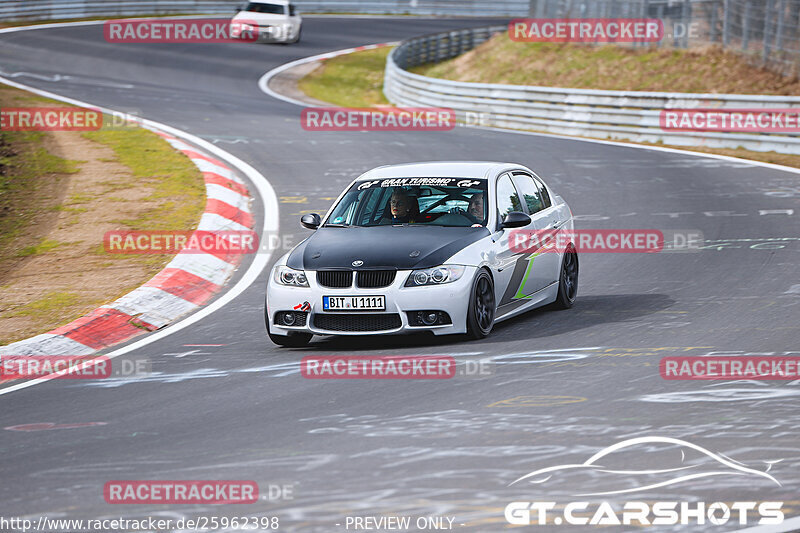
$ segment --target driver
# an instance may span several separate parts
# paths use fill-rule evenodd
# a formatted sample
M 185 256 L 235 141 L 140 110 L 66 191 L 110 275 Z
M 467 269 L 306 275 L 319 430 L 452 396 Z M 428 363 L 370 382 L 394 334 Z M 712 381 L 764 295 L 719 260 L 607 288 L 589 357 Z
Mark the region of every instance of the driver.
M 470 199 L 469 204 L 467 210 L 467 214 L 471 217 L 477 222 L 480 223 L 484 220 L 485 216 L 484 205 L 484 192 L 476 192 Z
M 416 198 L 411 196 L 403 189 L 398 188 L 394 190 L 390 199 L 390 208 L 392 217 L 391 224 L 414 223 L 419 210 Z

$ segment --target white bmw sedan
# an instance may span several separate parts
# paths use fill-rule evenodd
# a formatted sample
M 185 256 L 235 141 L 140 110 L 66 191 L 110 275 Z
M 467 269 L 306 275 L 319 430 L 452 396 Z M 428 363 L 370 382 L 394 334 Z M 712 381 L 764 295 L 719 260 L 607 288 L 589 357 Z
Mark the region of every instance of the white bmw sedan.
M 435 334 L 466 334 L 475 339 L 489 335 L 494 323 L 547 304 L 569 309 L 575 301 L 578 283 L 578 254 L 572 241 L 555 248 L 542 239 L 542 247 L 516 246 L 518 242 L 534 242 L 524 234 L 564 230 L 568 236 L 574 228 L 572 214 L 565 201 L 531 170 L 518 164 L 487 162 L 431 162 L 378 167 L 360 176 L 346 188 L 324 217 L 314 214 L 303 215 L 301 225 L 315 232 L 275 263 L 266 290 L 265 320 L 271 341 L 283 346 L 303 346 L 315 335 L 372 335 L 429 331 Z

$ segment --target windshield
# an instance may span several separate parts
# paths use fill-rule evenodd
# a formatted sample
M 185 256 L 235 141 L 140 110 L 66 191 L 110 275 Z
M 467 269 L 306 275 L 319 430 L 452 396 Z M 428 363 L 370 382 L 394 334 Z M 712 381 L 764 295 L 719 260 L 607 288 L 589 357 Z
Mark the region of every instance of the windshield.
M 399 224 L 462 227 L 486 226 L 487 212 L 486 192 L 488 182 L 484 179 L 462 178 L 393 178 L 358 182 L 350 188 L 333 210 L 325 227 L 357 226 L 362 227 Z
M 285 13 L 283 5 L 275 4 L 264 3 L 254 2 L 250 2 L 245 9 L 245 11 L 250 12 L 262 13 L 271 14 L 283 14 Z

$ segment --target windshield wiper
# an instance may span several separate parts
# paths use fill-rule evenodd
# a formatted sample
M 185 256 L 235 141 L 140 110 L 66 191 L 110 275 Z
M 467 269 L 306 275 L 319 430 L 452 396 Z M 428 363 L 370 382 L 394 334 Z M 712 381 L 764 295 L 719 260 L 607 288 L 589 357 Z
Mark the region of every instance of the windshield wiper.
M 346 227 L 350 227 L 350 225 L 348 224 L 337 224 L 331 223 L 329 224 L 325 224 L 324 228 L 325 227 L 337 227 L 341 228 Z

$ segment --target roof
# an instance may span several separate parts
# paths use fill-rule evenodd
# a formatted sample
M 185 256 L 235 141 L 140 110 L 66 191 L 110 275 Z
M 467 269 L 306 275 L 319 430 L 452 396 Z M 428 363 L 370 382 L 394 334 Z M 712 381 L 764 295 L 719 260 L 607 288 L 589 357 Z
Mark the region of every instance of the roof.
M 252 3 L 267 4 L 274 4 L 281 5 L 285 6 L 291 4 L 290 0 L 250 0 L 248 1 Z
M 424 162 L 382 166 L 371 170 L 360 176 L 358 180 L 389 178 L 414 177 L 453 177 L 476 178 L 485 178 L 507 168 L 521 166 L 512 163 L 469 161 L 439 161 L 437 162 Z

